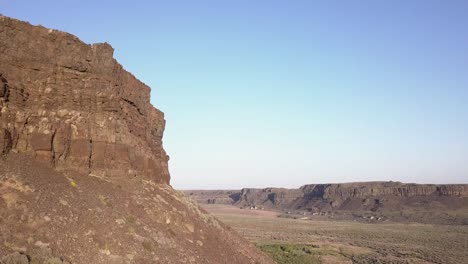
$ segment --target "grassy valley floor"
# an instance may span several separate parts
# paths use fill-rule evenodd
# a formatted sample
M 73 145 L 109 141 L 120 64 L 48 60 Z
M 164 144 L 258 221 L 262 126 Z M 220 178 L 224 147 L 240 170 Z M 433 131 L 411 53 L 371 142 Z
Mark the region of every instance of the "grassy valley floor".
M 466 263 L 468 256 L 468 225 L 439 225 L 396 223 L 387 222 L 379 223 L 364 223 L 352 221 L 317 220 L 305 220 L 277 217 L 276 213 L 267 211 L 240 209 L 236 207 L 227 205 L 202 205 L 205 209 L 233 228 L 249 240 L 255 243 L 259 248 L 272 257 L 279 263 L 292 263 L 296 264 L 307 263 L 454 263 Z

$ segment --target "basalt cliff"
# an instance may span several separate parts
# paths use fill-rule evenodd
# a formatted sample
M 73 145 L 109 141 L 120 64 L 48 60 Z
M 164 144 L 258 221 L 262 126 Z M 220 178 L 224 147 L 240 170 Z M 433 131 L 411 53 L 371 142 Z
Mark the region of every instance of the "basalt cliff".
M 169 183 L 168 158 L 162 146 L 162 138 L 165 125 L 164 114 L 150 105 L 150 88 L 138 80 L 124 69 L 113 57 L 113 49 L 108 43 L 88 45 L 71 35 L 63 32 L 32 26 L 2 16 L 0 31 L 0 52 L 1 56 L 0 69 L 0 146 L 4 154 L 11 152 L 27 153 L 59 169 L 73 169 L 82 173 L 110 177 L 142 175 L 160 183 Z
M 162 141 L 165 124 L 164 114 L 150 104 L 150 88 L 124 69 L 113 57 L 113 48 L 107 43 L 89 45 L 67 33 L 0 16 L 0 263 L 79 263 L 273 263 L 270 259 L 261 253 L 253 246 L 171 187 L 168 166 L 169 158 L 163 148 Z
M 284 207 L 294 209 L 319 210 L 346 209 L 365 209 L 374 210 L 380 207 L 388 207 L 395 208 L 409 204 L 414 200 L 427 201 L 438 201 L 445 204 L 448 207 L 456 207 L 468 200 L 468 185 L 443 185 L 421 184 L 406 184 L 398 182 L 363 182 L 359 183 L 327 184 L 319 184 L 305 185 L 298 189 L 283 189 L 277 188 L 255 189 L 245 189 L 241 190 L 237 203 L 250 205 L 257 204 L 269 207 Z M 444 200 L 459 200 L 459 203 L 444 203 Z
M 344 211 L 353 212 L 360 212 L 365 211 L 381 213 L 386 215 L 393 214 L 409 210 L 425 211 L 425 213 L 438 212 L 451 212 L 455 215 L 459 215 L 454 223 L 468 223 L 464 216 L 468 209 L 468 184 L 412 184 L 397 182 L 357 182 L 355 183 L 329 184 L 316 184 L 304 185 L 298 189 L 272 188 L 257 189 L 247 188 L 239 190 L 195 190 L 185 191 L 186 195 L 202 204 L 230 204 L 245 208 L 259 208 L 315 214 L 319 213 L 332 215 L 336 212 Z M 427 216 L 412 220 L 428 222 Z M 437 220 L 435 216 L 432 220 Z

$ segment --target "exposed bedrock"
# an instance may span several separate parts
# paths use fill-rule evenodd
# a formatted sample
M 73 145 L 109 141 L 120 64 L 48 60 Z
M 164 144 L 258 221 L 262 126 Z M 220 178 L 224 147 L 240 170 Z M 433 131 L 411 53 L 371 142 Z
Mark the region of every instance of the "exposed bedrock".
M 10 151 L 29 153 L 39 160 L 49 163 L 58 169 L 71 168 L 81 172 L 108 177 L 133 176 L 144 176 L 162 183 L 169 183 L 168 158 L 162 146 L 162 139 L 165 126 L 164 114 L 150 104 L 150 88 L 124 69 L 113 57 L 113 49 L 108 43 L 87 45 L 74 36 L 66 33 L 41 27 L 33 27 L 27 23 L 5 17 L 0 17 L 0 152 L 5 153 Z
M 126 71 L 113 57 L 113 49 L 107 43 L 88 45 L 72 35 L 0 16 L 0 263 L 72 263 L 76 264 L 173 263 L 202 263 L 269 264 L 274 262 L 244 239 L 176 191 L 169 185 L 168 158 L 162 145 L 165 122 L 163 113 L 150 105 L 150 88 Z M 36 255 L 36 250 L 48 250 L 43 254 Z

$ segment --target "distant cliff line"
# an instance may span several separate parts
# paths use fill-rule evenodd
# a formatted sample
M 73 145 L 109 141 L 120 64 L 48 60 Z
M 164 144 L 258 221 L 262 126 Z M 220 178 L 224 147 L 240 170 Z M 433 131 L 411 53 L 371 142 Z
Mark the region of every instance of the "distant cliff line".
M 232 204 L 238 206 L 260 206 L 266 208 L 316 211 L 323 210 L 376 210 L 380 208 L 395 209 L 410 206 L 426 205 L 434 203 L 447 208 L 457 208 L 468 207 L 468 184 L 422 184 L 391 182 L 362 182 L 331 184 L 308 184 L 297 189 L 277 188 L 265 188 L 261 189 L 249 188 L 244 188 L 240 190 L 216 190 L 210 191 L 198 190 L 186 191 L 184 192 L 200 203 L 209 203 Z

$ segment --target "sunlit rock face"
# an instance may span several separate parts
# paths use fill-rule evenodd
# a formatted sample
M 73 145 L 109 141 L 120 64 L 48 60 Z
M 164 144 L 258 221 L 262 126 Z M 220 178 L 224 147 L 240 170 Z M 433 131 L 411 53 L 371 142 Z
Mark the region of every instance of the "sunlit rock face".
M 124 69 L 113 57 L 113 49 L 108 43 L 87 45 L 74 36 L 67 33 L 35 26 L 16 20 L 0 16 L 0 149 L 1 153 L 16 152 L 26 152 L 58 169 L 69 168 L 93 175 L 109 177 L 123 177 L 144 176 L 160 183 L 169 183 L 168 158 L 162 146 L 162 139 L 165 126 L 164 114 L 150 104 L 150 88 Z
M 0 16 L 0 263 L 114 264 L 129 263 L 196 263 L 271 264 L 273 261 L 240 236 L 169 186 L 168 157 L 161 145 L 165 125 L 164 114 L 150 105 L 150 88 L 122 68 L 113 57 L 113 48 L 107 44 L 87 45 L 72 35 Z

